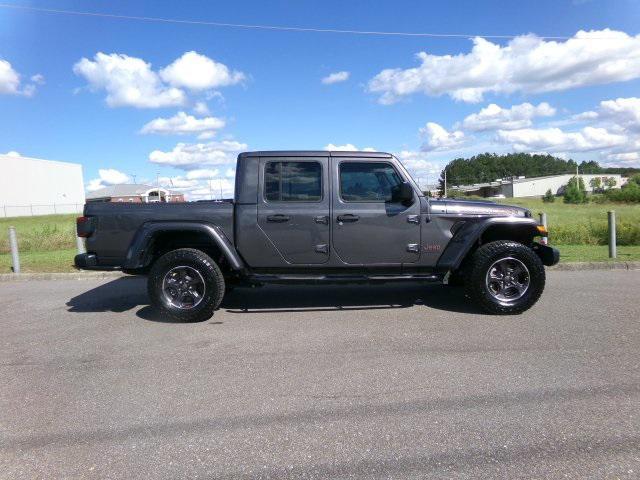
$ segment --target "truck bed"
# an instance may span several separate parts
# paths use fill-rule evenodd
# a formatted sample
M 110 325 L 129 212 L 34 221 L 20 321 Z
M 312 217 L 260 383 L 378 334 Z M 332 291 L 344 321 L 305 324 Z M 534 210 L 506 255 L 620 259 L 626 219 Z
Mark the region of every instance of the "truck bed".
M 96 233 L 87 238 L 86 247 L 88 253 L 99 252 L 100 263 L 106 265 L 120 265 L 123 261 L 135 233 L 143 223 L 158 221 L 169 222 L 173 221 L 209 223 L 221 227 L 230 242 L 234 242 L 233 216 L 234 206 L 232 201 L 203 201 L 199 202 L 167 203 L 128 203 L 94 202 L 87 203 L 84 208 L 84 217 L 92 217 Z

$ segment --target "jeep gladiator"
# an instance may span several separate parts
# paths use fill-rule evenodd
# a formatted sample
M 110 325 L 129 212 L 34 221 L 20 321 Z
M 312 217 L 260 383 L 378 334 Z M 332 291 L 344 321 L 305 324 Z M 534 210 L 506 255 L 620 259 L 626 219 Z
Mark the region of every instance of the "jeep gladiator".
M 545 267 L 559 262 L 559 251 L 534 240 L 547 234 L 527 209 L 491 203 L 426 197 L 404 167 L 393 155 L 379 152 L 268 151 L 240 153 L 237 160 L 234 200 L 178 203 L 87 203 L 77 222 L 77 234 L 86 239 L 86 252 L 75 257 L 75 265 L 82 270 L 121 270 L 129 274 L 148 274 L 148 292 L 152 305 L 166 315 L 181 321 L 196 321 L 211 318 L 226 292 L 235 287 L 273 283 L 356 283 L 418 281 L 464 284 L 467 296 L 488 312 L 499 314 L 520 313 L 535 304 L 545 286 Z

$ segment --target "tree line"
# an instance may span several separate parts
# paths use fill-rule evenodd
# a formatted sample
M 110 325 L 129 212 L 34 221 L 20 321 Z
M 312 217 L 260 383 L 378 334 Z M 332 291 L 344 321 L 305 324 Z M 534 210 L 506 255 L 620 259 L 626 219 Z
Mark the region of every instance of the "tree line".
M 445 170 L 447 178 L 447 185 L 451 186 L 490 182 L 500 179 L 519 176 L 532 177 L 575 173 L 577 168 L 581 174 L 610 174 L 617 173 L 625 175 L 630 175 L 640 172 L 640 169 L 628 168 L 606 168 L 601 166 L 595 161 L 583 161 L 579 164 L 571 159 L 567 160 L 546 154 L 512 153 L 506 154 L 484 153 L 467 158 L 457 158 L 448 163 L 441 173 L 439 181 L 441 190 L 443 190 Z

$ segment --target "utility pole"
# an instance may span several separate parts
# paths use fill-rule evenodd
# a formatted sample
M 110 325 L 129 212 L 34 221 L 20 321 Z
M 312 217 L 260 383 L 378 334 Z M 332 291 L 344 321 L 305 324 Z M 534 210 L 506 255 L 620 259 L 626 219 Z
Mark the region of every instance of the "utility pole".
M 447 175 L 446 168 L 445 166 L 444 173 L 444 198 L 447 198 Z
M 220 196 L 220 200 L 222 200 L 223 199 L 223 195 L 222 182 L 220 178 L 219 181 L 219 186 Z

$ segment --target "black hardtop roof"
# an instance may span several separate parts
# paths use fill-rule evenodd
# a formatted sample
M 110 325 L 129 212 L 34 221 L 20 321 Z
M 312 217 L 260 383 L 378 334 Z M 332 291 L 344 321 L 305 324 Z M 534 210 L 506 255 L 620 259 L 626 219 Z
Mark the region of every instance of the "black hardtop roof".
M 325 156 L 329 155 L 333 157 L 357 157 L 361 158 L 365 157 L 372 158 L 392 158 L 391 154 L 383 152 L 359 151 L 335 151 L 319 150 L 315 151 L 311 150 L 292 150 L 288 151 L 262 151 L 244 152 L 239 154 L 238 159 L 250 157 L 312 157 Z

